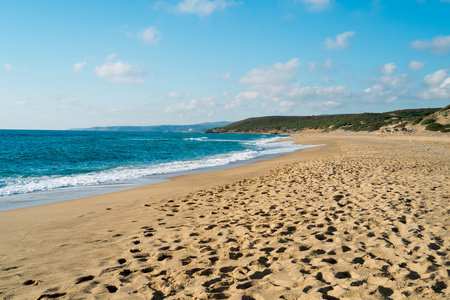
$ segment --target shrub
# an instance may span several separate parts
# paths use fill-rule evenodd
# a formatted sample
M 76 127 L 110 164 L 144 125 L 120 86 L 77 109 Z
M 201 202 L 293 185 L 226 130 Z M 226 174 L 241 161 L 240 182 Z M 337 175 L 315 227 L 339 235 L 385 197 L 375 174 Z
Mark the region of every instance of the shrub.
M 447 106 L 441 109 L 440 111 L 445 111 L 450 109 L 450 105 L 447 105 Z
M 431 124 L 435 122 L 435 120 L 430 118 L 431 119 L 426 119 L 421 122 L 421 125 L 426 125 Z
M 418 117 L 413 121 L 413 125 L 419 124 L 423 119 L 423 117 Z
M 445 130 L 445 126 L 441 124 L 433 122 L 434 123 L 429 124 L 426 126 L 426 130 L 433 131 L 441 131 Z

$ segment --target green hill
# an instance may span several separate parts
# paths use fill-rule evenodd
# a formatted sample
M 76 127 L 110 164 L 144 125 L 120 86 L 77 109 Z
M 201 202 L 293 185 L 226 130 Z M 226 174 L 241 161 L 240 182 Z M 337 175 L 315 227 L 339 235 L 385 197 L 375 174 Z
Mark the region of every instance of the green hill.
M 426 117 L 436 112 L 449 109 L 449 106 L 442 108 L 410 109 L 381 113 L 342 114 L 338 115 L 302 116 L 272 116 L 251 118 L 237 122 L 231 124 L 223 127 L 208 130 L 205 132 L 216 132 L 223 133 L 230 132 L 253 133 L 289 133 L 313 129 L 313 130 L 330 131 L 340 129 L 352 131 L 375 131 L 386 125 L 407 123 L 416 124 L 420 122 Z

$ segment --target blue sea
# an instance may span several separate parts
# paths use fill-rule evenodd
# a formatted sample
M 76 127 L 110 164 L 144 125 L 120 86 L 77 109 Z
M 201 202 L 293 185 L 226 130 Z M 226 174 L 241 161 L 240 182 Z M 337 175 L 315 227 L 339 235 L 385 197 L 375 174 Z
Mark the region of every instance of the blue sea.
M 234 166 L 299 150 L 306 147 L 288 142 L 275 142 L 285 136 L 246 134 L 163 133 L 145 132 L 109 132 L 0 130 L 0 211 L 78 198 L 156 183 L 178 175 Z

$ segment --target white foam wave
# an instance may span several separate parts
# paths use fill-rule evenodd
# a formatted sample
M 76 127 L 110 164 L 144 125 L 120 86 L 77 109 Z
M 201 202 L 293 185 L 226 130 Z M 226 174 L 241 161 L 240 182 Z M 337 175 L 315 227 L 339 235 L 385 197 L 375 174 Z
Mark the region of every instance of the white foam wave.
M 240 161 L 245 161 L 268 155 L 278 155 L 299 150 L 310 146 L 296 145 L 290 142 L 282 142 L 272 143 L 281 138 L 277 137 L 250 141 L 246 141 L 254 146 L 255 150 L 238 151 L 224 154 L 216 155 L 199 160 L 182 161 L 178 161 L 143 167 L 122 167 L 105 171 L 66 176 L 52 176 L 32 178 L 21 178 L 13 180 L 7 182 L 5 186 L 0 187 L 0 197 L 14 195 L 72 187 L 76 187 L 123 182 L 154 175 L 170 174 L 207 168 L 223 166 Z
M 209 141 L 207 137 L 200 137 L 196 138 L 185 138 L 182 140 L 189 141 Z

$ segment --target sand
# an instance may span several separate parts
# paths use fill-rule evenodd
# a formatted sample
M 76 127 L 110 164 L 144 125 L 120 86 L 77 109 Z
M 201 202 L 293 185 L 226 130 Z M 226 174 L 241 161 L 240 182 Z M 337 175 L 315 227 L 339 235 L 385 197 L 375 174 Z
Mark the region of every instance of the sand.
M 293 139 L 303 144 L 327 144 L 321 147 L 306 149 L 299 152 L 233 169 L 178 177 L 169 182 L 111 194 L 0 213 L 0 299 L 432 299 L 450 299 L 450 205 L 450 137 L 440 134 L 424 136 L 333 133 L 329 134 L 299 134 Z

